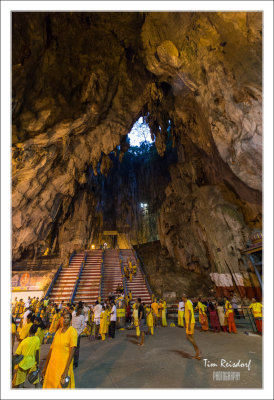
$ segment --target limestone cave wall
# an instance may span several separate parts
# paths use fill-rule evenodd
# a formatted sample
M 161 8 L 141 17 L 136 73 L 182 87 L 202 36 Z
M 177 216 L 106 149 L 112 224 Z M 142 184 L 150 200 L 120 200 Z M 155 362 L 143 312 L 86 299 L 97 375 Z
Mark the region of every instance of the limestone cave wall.
M 240 254 L 253 228 L 262 228 L 262 12 L 123 12 L 109 13 L 47 12 L 43 13 L 13 12 L 12 17 L 12 253 L 14 260 L 34 256 L 48 245 L 65 257 L 73 248 L 84 248 L 90 243 L 98 227 L 103 228 L 106 198 L 115 179 L 122 195 L 113 194 L 119 205 L 108 209 L 117 226 L 130 225 L 133 243 L 154 239 L 157 219 L 157 236 L 169 255 L 187 271 L 206 271 L 218 287 L 246 286 L 251 279 L 242 263 Z M 153 211 L 153 232 L 140 227 L 136 212 L 141 190 L 142 184 L 132 183 L 127 194 L 116 162 L 114 169 L 110 154 L 120 146 L 119 157 L 121 162 L 128 148 L 126 136 L 139 115 L 146 115 L 159 156 L 165 155 L 167 138 L 171 138 L 179 159 L 169 165 L 157 193 L 156 186 L 149 193 L 151 203 L 157 198 Z M 145 175 L 144 181 L 154 173 Z M 128 209 L 120 212 L 127 203 Z M 114 171 L 119 171 L 116 179 Z

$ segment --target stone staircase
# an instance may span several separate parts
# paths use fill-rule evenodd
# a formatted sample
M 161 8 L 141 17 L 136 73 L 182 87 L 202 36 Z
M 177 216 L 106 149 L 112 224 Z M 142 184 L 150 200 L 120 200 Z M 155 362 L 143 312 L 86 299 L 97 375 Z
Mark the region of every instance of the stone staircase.
M 116 292 L 117 285 L 119 284 L 123 286 L 123 281 L 121 271 L 119 256 L 119 250 L 113 249 L 106 249 L 104 257 L 104 268 L 102 286 L 102 300 L 106 300 L 111 292 Z
M 138 265 L 136 258 L 132 249 L 125 249 L 120 251 L 121 256 L 122 260 L 122 268 L 129 263 L 127 263 L 127 258 L 134 260 L 137 266 L 137 271 L 136 275 L 132 277 L 132 283 L 128 278 L 126 282 L 128 292 L 131 291 L 133 300 L 134 302 L 139 296 L 144 304 L 151 304 L 151 296 L 147 286 L 146 282 L 142 273 Z
M 101 268 L 103 251 L 101 250 L 91 250 L 86 252 L 87 256 L 85 264 L 82 272 L 77 290 L 73 302 L 76 303 L 80 301 L 84 302 L 87 305 L 92 305 L 97 300 L 100 295 L 99 291 L 100 287 Z
M 62 299 L 66 303 L 70 301 L 73 291 L 81 266 L 82 262 L 84 261 L 84 257 L 85 253 L 81 252 L 76 254 L 72 257 L 71 261 L 68 267 L 63 267 L 49 295 L 49 298 L 51 302 L 59 303 Z

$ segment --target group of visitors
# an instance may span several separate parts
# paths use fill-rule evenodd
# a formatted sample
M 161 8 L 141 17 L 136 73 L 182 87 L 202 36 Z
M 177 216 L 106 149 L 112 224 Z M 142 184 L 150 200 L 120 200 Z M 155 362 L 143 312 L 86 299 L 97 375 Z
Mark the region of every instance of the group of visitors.
M 30 298 L 24 303 L 22 299 L 14 301 L 12 305 L 12 322 L 11 326 L 12 334 L 13 375 L 12 384 L 14 388 L 22 388 L 27 378 L 33 377 L 31 383 L 39 388 L 39 370 L 41 345 L 53 340 L 41 375 L 40 382 L 44 388 L 75 388 L 75 383 L 73 370 L 78 367 L 81 337 L 86 336 L 91 340 L 100 340 L 105 341 L 106 337 L 115 338 L 118 302 L 122 297 L 121 292 L 115 298 L 111 297 L 102 303 L 97 300 L 94 305 L 89 307 L 82 302 L 75 304 L 65 303 L 61 301 L 58 305 L 49 301 L 48 297 L 42 298 Z M 223 301 L 204 301 L 200 298 L 194 303 L 184 293 L 178 306 L 178 327 L 185 327 L 187 340 L 193 345 L 195 352 L 193 358 L 200 359 L 200 350 L 194 338 L 195 319 L 194 310 L 198 311 L 202 331 L 209 331 L 209 322 L 215 333 L 222 331 L 231 333 L 237 333 L 234 319 L 235 309 L 233 305 L 233 299 L 224 298 Z M 154 335 L 156 327 L 160 326 L 167 327 L 167 302 L 163 299 L 158 299 L 153 296 L 151 304 L 143 304 L 140 298 L 133 302 L 131 293 L 125 300 L 126 310 L 126 322 L 136 329 L 136 334 L 139 346 L 144 346 L 146 334 Z M 262 304 L 253 299 L 248 308 L 252 310 L 255 319 L 258 332 L 262 333 Z M 17 340 L 18 345 L 14 354 L 15 340 Z
M 137 267 L 136 263 L 134 259 L 128 257 L 125 265 L 123 265 L 123 277 L 126 277 L 131 283 L 133 278 L 136 275 L 137 271 Z M 121 262 L 122 264 L 122 259 Z
M 194 311 L 198 311 L 199 315 L 199 321 L 201 325 L 201 331 L 209 331 L 209 321 L 213 331 L 218 332 L 222 331 L 236 334 L 237 331 L 234 318 L 241 318 L 238 308 L 237 300 L 233 297 L 229 298 L 225 297 L 222 299 L 209 301 L 209 300 L 206 301 L 199 298 L 194 307 Z M 262 304 L 253 298 L 248 308 L 251 309 L 256 323 L 258 333 L 262 335 Z M 182 299 L 178 305 L 178 326 L 184 327 L 184 315 L 185 307 L 184 302 Z
M 103 340 L 109 332 L 110 338 L 115 338 L 116 310 L 115 302 L 109 300 L 102 305 L 97 300 L 93 307 L 86 307 L 82 301 L 77 304 L 64 304 L 63 300 L 59 305 L 49 303 L 48 298 L 34 300 L 29 298 L 21 312 L 21 308 L 22 298 L 19 302 L 20 304 L 19 308 L 17 298 L 12 307 L 12 322 L 11 326 L 12 334 L 13 375 L 12 384 L 13 388 L 19 388 L 23 387 L 26 378 L 36 371 L 38 371 L 40 360 L 40 353 L 41 345 L 47 343 L 49 339 L 53 340 L 47 357 L 45 365 L 41 373 L 41 382 L 44 388 L 61 388 L 65 381 L 66 377 L 70 377 L 67 387 L 74 388 L 75 386 L 73 370 L 78 367 L 80 347 L 80 340 L 82 336 L 88 336 Z M 39 385 L 39 378 L 37 373 L 37 378 L 32 382 L 37 388 Z M 16 338 L 18 342 L 17 348 L 14 355 L 14 347 Z M 41 316 L 41 311 L 44 311 L 43 320 Z M 53 315 L 51 319 L 47 314 Z M 38 307 L 38 303 L 42 305 Z

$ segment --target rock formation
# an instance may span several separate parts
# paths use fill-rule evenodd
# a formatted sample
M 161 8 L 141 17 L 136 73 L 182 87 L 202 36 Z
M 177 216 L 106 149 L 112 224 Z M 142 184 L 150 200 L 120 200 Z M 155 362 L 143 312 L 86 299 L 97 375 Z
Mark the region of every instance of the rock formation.
M 155 178 L 157 160 L 152 161 L 143 183 L 149 186 L 148 178 L 161 183 L 150 192 L 149 199 L 156 204 L 153 218 L 141 228 L 134 207 L 142 190 L 141 170 L 132 177 L 136 184 L 123 184 L 109 211 L 109 215 L 116 215 L 115 222 L 117 226 L 129 225 L 132 229 L 131 239 L 136 243 L 159 238 L 162 247 L 182 269 L 209 276 L 217 287 L 232 289 L 236 286 L 244 288 L 248 279 L 258 286 L 255 277 L 251 278 L 242 262 L 240 250 L 244 248 L 252 229 L 262 227 L 262 14 L 258 12 L 208 12 L 158 13 L 154 12 L 80 13 L 32 13 L 25 12 L 12 14 L 12 198 L 13 260 L 19 260 L 25 257 L 34 257 L 47 246 L 65 258 L 75 248 L 85 248 L 104 225 L 105 185 L 115 181 L 115 164 L 118 160 L 110 154 L 115 152 L 121 162 L 128 148 L 127 134 L 140 115 L 146 115 L 159 156 L 168 155 L 167 143 L 171 140 L 178 158 L 167 165 L 163 180 Z M 117 177 L 116 184 L 127 174 L 123 171 L 123 176 Z M 128 187 L 137 189 L 125 193 Z

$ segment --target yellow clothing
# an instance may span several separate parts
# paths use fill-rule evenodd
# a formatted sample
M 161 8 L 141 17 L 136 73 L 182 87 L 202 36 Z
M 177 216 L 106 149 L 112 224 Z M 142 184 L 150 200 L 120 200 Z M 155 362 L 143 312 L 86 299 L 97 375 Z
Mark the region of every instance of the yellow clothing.
M 205 306 L 206 305 L 202 304 L 199 300 L 196 307 L 195 306 L 195 311 L 197 311 L 198 309 L 199 313 L 199 321 L 201 324 L 201 315 L 206 315 L 205 310 Z
M 30 328 L 33 324 L 32 322 L 28 323 L 26 322 L 22 327 L 21 331 L 20 332 L 20 339 L 22 340 L 26 338 L 28 336 Z
M 40 347 L 40 342 L 38 337 L 32 336 L 23 340 L 19 345 L 15 353 L 19 355 L 21 354 L 25 357 L 23 359 L 15 368 L 15 374 L 12 383 L 12 387 L 17 386 L 25 382 L 27 375 L 31 372 L 36 370 L 36 352 Z M 33 383 L 38 383 L 39 379 L 38 380 Z
M 24 307 L 24 302 L 20 302 L 19 307 L 19 314 L 23 314 L 25 306 Z
M 192 334 L 190 335 L 194 334 L 195 323 L 191 323 L 190 326 L 190 328 L 186 322 L 186 334 Z
M 71 325 L 66 332 L 62 333 L 60 328 L 56 333 L 53 342 L 51 346 L 51 356 L 47 368 L 44 380 L 43 388 L 61 388 L 60 380 L 65 368 L 70 352 L 70 348 L 77 347 L 77 332 Z M 68 375 L 70 376 L 70 380 L 68 388 L 75 388 L 75 383 L 73 369 L 73 358 L 68 369 Z
M 232 307 L 231 303 L 227 300 L 226 300 L 225 304 L 225 308 L 226 312 L 229 308 L 233 308 Z
M 146 323 L 149 329 L 150 329 L 151 335 L 155 334 L 154 333 L 154 324 L 152 310 L 150 307 L 147 307 L 146 310 Z
M 164 304 L 160 303 L 158 305 L 158 318 L 161 318 L 162 314 L 163 305 Z
M 42 344 L 45 332 L 44 333 L 44 329 L 42 329 L 39 327 L 38 326 L 37 332 L 35 333 L 36 334 L 34 335 L 38 337 L 40 341 L 40 345 Z
M 134 321 L 134 325 L 136 328 L 136 335 L 139 336 L 140 336 L 139 320 L 138 317 L 138 309 L 136 305 L 134 303 L 132 316 Z
M 22 354 L 24 356 L 23 360 L 19 363 L 19 367 L 22 369 L 27 370 L 34 366 L 36 362 L 35 359 L 36 351 L 39 350 L 40 346 L 40 341 L 38 337 L 34 336 L 30 336 L 23 340 L 22 341 L 18 346 L 16 353 L 18 355 Z
M 16 316 L 19 312 L 20 307 L 20 303 L 18 300 L 15 305 L 14 312 L 14 313 Z
M 153 311 L 154 315 L 158 315 L 158 311 L 159 307 L 157 302 L 153 302 L 151 305 L 151 307 Z
M 49 329 L 49 333 L 52 334 L 56 332 L 57 327 L 59 320 L 61 316 L 59 313 L 55 313 L 52 322 Z
M 162 326 L 167 326 L 166 313 L 166 309 L 167 307 L 166 302 L 165 300 L 162 304 L 163 308 L 162 306 Z
M 39 311 L 40 305 L 41 307 L 41 302 L 39 302 L 36 304 L 35 313 L 36 315 Z
M 232 309 L 227 309 L 225 313 L 225 315 L 227 318 L 229 314 L 233 313 L 233 309 L 231 308 Z
M 16 334 L 16 324 L 15 323 L 11 323 L 11 332 L 12 334 Z
M 178 310 L 178 326 L 184 327 L 184 311 L 180 310 Z
M 132 301 L 132 294 L 133 293 L 129 292 L 129 301 Z
M 225 303 L 225 307 L 226 313 L 225 311 L 225 315 L 227 318 L 229 314 L 234 313 L 234 311 L 233 311 L 231 303 L 228 301 Z
M 185 317 L 186 325 L 188 325 L 189 321 L 189 316 L 191 313 L 191 324 L 195 324 L 195 320 L 194 315 L 193 306 L 190 300 L 187 300 L 185 303 Z M 188 329 L 187 326 L 186 328 Z
M 149 327 L 153 327 L 153 317 L 151 308 L 148 307 L 146 310 L 146 316 L 147 314 L 146 318 L 147 326 Z
M 108 312 L 106 311 L 102 311 L 100 315 L 100 325 L 99 332 L 102 338 L 102 340 L 105 340 L 105 334 L 107 334 L 108 330 Z
M 254 318 L 262 318 L 262 311 L 263 305 L 261 303 L 257 302 L 256 303 L 252 303 L 249 307 L 252 311 Z
M 53 307 L 50 311 L 49 315 L 49 319 L 50 325 L 52 323 L 53 317 L 55 313 L 55 309 Z

